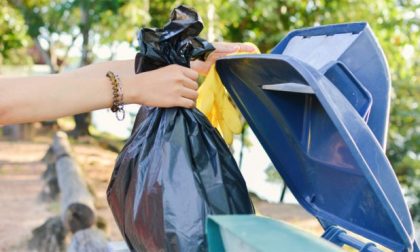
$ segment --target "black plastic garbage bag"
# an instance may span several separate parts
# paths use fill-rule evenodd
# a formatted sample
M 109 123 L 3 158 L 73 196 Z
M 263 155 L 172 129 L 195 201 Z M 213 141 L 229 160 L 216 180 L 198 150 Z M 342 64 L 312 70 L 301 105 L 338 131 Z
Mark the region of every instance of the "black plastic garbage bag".
M 143 106 L 138 112 L 135 125 L 129 139 L 117 159 L 116 164 L 107 193 L 108 201 L 120 229 L 132 251 L 208 251 L 205 236 L 205 222 L 207 214 L 253 214 L 254 210 L 248 194 L 245 182 L 229 149 L 220 135 L 203 114 L 196 109 L 169 108 L 169 109 L 154 108 Z M 189 66 L 189 59 L 196 57 L 204 57 L 212 48 L 210 44 L 196 37 L 203 27 L 197 13 L 181 5 L 172 12 L 170 22 L 162 29 L 157 30 L 145 29 L 139 35 L 141 50 L 136 59 L 136 72 L 151 70 L 174 63 Z
M 178 109 L 162 109 L 143 107 L 139 112 L 140 122 L 118 158 L 112 179 L 109 186 L 108 199 L 118 224 L 130 248 L 136 251 L 206 251 L 207 247 L 205 239 L 205 219 L 208 214 L 250 214 L 254 212 L 247 192 L 246 185 L 234 160 L 223 139 L 207 120 L 203 114 L 196 110 Z
M 172 64 L 178 64 L 189 68 L 191 59 L 205 59 L 210 52 L 215 48 L 208 42 L 198 37 L 203 28 L 203 25 L 199 16 L 194 10 L 181 5 L 173 10 L 171 14 L 170 21 L 161 29 L 156 29 L 144 28 L 139 32 L 138 37 L 140 52 L 136 55 L 135 64 L 135 72 L 139 73 L 152 70 Z

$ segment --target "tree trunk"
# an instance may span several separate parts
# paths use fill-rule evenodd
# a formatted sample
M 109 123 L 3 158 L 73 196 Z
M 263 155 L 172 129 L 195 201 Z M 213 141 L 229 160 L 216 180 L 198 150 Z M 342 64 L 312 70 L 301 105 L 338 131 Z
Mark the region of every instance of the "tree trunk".
M 34 128 L 32 124 L 33 123 L 25 123 L 25 124 L 5 125 L 3 128 L 2 134 L 5 139 L 12 141 L 30 140 L 34 135 Z
M 88 228 L 94 225 L 96 220 L 95 215 L 93 198 L 89 191 L 86 183 L 82 176 L 79 168 L 73 159 L 68 156 L 64 156 L 58 160 L 56 165 L 58 182 L 61 193 L 61 216 L 65 227 L 74 233 L 80 230 Z
M 99 230 L 92 228 L 88 228 L 90 229 L 81 230 L 75 233 L 72 238 L 71 243 L 67 251 L 68 252 L 77 252 L 81 251 L 86 252 L 108 252 L 109 250 L 107 242 L 103 234 Z
M 43 174 L 42 177 L 44 179 L 45 183 L 40 194 L 41 201 L 42 200 L 48 202 L 57 199 L 60 191 L 57 178 L 55 163 L 47 163 L 47 168 Z
M 207 1 L 208 6 L 207 7 L 208 29 L 207 40 L 210 42 L 214 42 L 216 38 L 215 29 L 215 15 L 216 15 L 214 2 L 210 0 L 211 1 Z
M 81 59 L 80 66 L 84 66 L 92 63 L 92 60 L 89 39 L 90 28 L 89 9 L 89 1 L 81 1 L 80 5 L 81 15 L 81 23 L 80 27 L 82 35 L 82 54 Z M 78 114 L 74 116 L 75 125 L 75 129 L 71 132 L 71 136 L 75 137 L 86 136 L 90 135 L 89 128 L 90 123 L 91 125 L 91 113 L 90 112 Z
M 52 45 L 50 43 L 50 47 L 46 50 L 43 49 L 40 42 L 38 38 L 32 38 L 34 39 L 36 48 L 39 50 L 43 59 L 48 65 L 50 69 L 50 73 L 54 74 L 59 73 L 60 69 L 57 65 L 57 60 L 55 56 L 55 53 L 53 53 L 54 49 L 51 49 Z M 47 121 L 42 121 L 41 123 L 44 129 L 48 131 L 51 131 L 58 128 L 58 125 L 56 120 L 49 120 Z
M 80 230 L 88 228 L 94 225 L 96 219 L 95 214 L 94 201 L 92 196 L 88 189 L 87 184 L 79 167 L 71 155 L 70 146 L 68 139 L 64 132 L 56 134 L 53 144 L 53 148 L 56 158 L 56 164 L 55 162 L 58 183 L 61 194 L 61 216 L 65 227 L 74 233 Z
M 59 72 L 59 69 L 56 63 L 56 58 L 53 58 L 53 55 L 49 52 L 53 51 L 49 48 L 46 50 L 43 49 L 40 42 L 38 38 L 32 38 L 34 39 L 36 48 L 38 49 L 41 54 L 42 58 L 43 58 L 44 62 L 46 62 L 50 68 L 50 73 L 54 74 Z M 51 48 L 51 45 L 50 46 Z
M 75 122 L 75 129 L 70 132 L 70 135 L 73 137 L 77 138 L 81 136 L 89 136 L 90 134 L 89 127 L 91 123 L 91 113 L 89 112 L 87 113 L 78 114 L 73 117 Z
M 284 201 L 285 196 L 287 188 L 287 186 L 284 180 L 283 181 L 283 185 L 280 197 L 279 203 L 283 203 Z
M 58 252 L 65 251 L 65 241 L 66 231 L 64 227 L 59 216 L 53 217 L 48 219 L 44 224 L 37 228 L 32 231 L 32 237 L 28 245 L 30 250 L 33 250 L 41 252 Z
M 242 169 L 243 159 L 243 154 L 245 147 L 245 143 L 246 127 L 248 125 L 244 124 L 242 129 L 240 138 L 241 140 L 241 144 L 239 156 L 239 160 L 238 165 L 239 169 Z
M 60 215 L 49 219 L 41 226 L 33 230 L 33 236 L 29 243 L 29 249 L 42 252 L 58 252 L 65 251 L 65 239 L 66 235 L 70 230 L 73 235 L 70 248 L 66 251 L 90 251 L 94 252 L 99 251 L 109 251 L 107 248 L 107 242 L 102 234 L 94 227 L 96 219 L 93 196 L 89 190 L 83 175 L 79 167 L 73 158 L 70 144 L 66 133 L 62 132 L 57 132 L 50 147 L 42 159 L 43 162 L 47 163 L 48 169 L 43 175 L 45 180 L 55 178 L 57 185 L 56 189 L 60 191 Z

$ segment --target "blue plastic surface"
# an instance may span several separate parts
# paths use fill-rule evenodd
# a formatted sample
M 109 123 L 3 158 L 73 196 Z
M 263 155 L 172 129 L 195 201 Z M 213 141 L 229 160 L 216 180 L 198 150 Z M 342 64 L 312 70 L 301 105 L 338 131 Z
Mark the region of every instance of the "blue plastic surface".
M 395 251 L 418 251 L 418 247 L 414 240 L 414 231 L 410 215 L 394 172 L 384 152 L 389 108 L 389 95 L 390 83 L 385 59 L 381 50 L 367 24 L 363 23 L 319 27 L 291 32 L 270 54 L 231 56 L 218 60 L 216 66 L 222 81 L 245 117 L 275 166 L 298 201 L 305 209 L 318 218 L 326 230 L 336 226 L 356 233 Z M 324 38 L 335 43 L 342 37 L 329 38 L 335 34 L 345 34 L 347 40 L 344 48 L 337 47 L 329 56 L 329 61 L 322 58 L 329 51 L 320 43 Z M 299 56 L 299 52 L 303 47 L 298 43 L 319 43 L 314 47 L 314 57 Z M 308 87 L 312 92 L 300 92 L 280 91 L 282 83 Z M 287 49 L 293 39 L 295 49 Z M 305 41 L 310 36 L 324 36 Z M 269 90 L 271 85 L 279 90 Z M 302 36 L 297 39 L 293 36 Z
M 357 39 L 350 45 L 346 49 L 336 60 L 347 67 L 350 71 L 364 86 L 373 95 L 373 101 L 372 112 L 368 122 L 369 127 L 385 150 L 387 131 L 387 124 L 389 116 L 390 92 L 390 86 L 391 86 L 387 63 L 382 50 L 367 23 L 362 22 L 360 23 L 354 23 L 333 25 L 297 30 L 291 32 L 272 50 L 272 54 L 284 54 L 286 48 L 291 39 L 300 36 L 307 38 L 314 36 L 331 36 L 339 34 L 351 33 L 357 35 Z M 326 55 L 320 55 L 321 58 Z
M 254 215 L 210 215 L 207 220 L 207 224 L 208 252 L 280 252 L 282 251 L 287 252 L 345 252 L 343 249 L 313 235 L 284 222 Z M 379 252 L 377 251 L 369 251 L 372 252 Z

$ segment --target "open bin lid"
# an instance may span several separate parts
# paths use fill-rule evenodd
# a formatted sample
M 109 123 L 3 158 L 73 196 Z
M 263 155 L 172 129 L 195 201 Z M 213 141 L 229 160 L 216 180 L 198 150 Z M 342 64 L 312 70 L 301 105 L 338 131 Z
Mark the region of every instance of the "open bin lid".
M 394 172 L 384 152 L 389 105 L 389 95 L 390 83 L 385 59 L 381 50 L 367 24 L 362 23 L 318 27 L 292 32 L 274 49 L 272 54 L 231 56 L 217 60 L 216 67 L 222 81 L 291 191 L 302 206 L 319 220 L 326 232 L 323 236 L 333 241 L 328 232 L 332 227 L 341 227 L 396 251 L 405 251 L 419 248 L 414 240 L 414 231 L 410 215 Z

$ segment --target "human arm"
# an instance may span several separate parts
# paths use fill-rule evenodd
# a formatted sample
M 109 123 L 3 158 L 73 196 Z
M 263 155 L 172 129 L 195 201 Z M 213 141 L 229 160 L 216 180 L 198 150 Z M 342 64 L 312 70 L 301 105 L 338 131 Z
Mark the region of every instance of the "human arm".
M 218 59 L 229 54 L 236 52 L 245 52 L 243 53 L 250 52 L 248 53 L 254 52 L 256 48 L 252 46 L 245 43 L 222 42 L 216 42 L 212 44 L 215 48 L 215 49 L 209 56 L 206 60 L 207 61 L 196 60 L 191 62 L 191 68 L 196 71 L 200 74 L 202 75 L 206 75 L 210 68 L 215 62 Z
M 195 71 L 184 67 L 173 65 L 136 75 L 133 69 L 133 60 L 113 61 L 90 65 L 70 72 L 42 76 L 20 77 L 16 78 L 0 77 L 0 125 L 47 120 L 109 107 L 112 103 L 112 90 L 110 81 L 106 76 L 106 71 L 111 70 L 120 76 L 125 104 L 141 104 L 160 107 L 172 107 L 177 106 L 190 108 L 194 106 L 198 94 L 196 90 L 198 86 L 196 82 L 198 75 Z
M 198 60 L 191 62 L 191 69 L 173 65 L 156 70 L 135 75 L 133 68 L 134 60 L 118 61 L 112 61 L 91 65 L 69 72 L 43 76 L 37 76 L 13 78 L 9 77 L 0 77 L 0 125 L 48 120 L 104 108 L 110 107 L 112 103 L 112 91 L 110 82 L 105 75 L 108 70 L 113 71 L 121 77 L 124 100 L 124 104 L 141 104 L 159 107 L 170 107 L 177 106 L 190 108 L 194 106 L 198 95 L 196 91 L 197 87 L 196 80 L 198 76 L 197 72 L 203 75 L 207 74 L 210 67 L 218 58 L 237 51 L 252 52 L 255 48 L 241 43 L 220 43 L 213 43 L 216 49 L 205 62 Z

